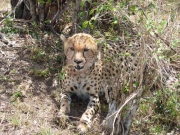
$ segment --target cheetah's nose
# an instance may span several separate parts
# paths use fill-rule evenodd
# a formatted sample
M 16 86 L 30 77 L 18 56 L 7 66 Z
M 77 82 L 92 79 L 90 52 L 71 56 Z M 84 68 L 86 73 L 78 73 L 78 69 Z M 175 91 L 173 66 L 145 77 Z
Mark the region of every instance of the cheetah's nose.
M 74 60 L 75 63 L 79 64 L 83 62 L 83 60 Z

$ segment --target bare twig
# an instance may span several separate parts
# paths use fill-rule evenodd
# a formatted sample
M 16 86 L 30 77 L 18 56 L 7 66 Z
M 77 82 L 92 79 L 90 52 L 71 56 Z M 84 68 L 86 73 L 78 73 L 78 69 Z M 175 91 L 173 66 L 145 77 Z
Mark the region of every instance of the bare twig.
M 2 121 L 3 122 L 5 118 L 5 113 L 1 119 L 0 125 L 1 123 L 2 125 Z
M 23 27 L 16 25 L 14 25 L 13 28 L 18 29 L 20 32 L 27 33 L 27 30 Z
M 155 30 L 153 30 L 156 36 L 157 37 L 167 45 L 170 49 L 176 53 L 177 53 L 170 45 L 170 44 L 167 40 L 163 39 L 160 35 L 155 32 Z

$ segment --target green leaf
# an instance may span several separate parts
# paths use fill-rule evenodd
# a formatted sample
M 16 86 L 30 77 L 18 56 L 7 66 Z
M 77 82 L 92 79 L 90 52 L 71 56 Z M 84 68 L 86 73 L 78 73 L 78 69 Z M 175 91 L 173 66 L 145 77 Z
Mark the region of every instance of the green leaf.
M 46 20 L 45 23 L 51 23 L 51 20 Z
M 89 25 L 91 29 L 94 29 L 94 24 L 90 22 L 89 21 Z
M 134 5 L 131 7 L 131 11 L 137 11 L 138 9 L 136 5 Z
M 150 33 L 153 37 L 154 36 L 154 32 L 152 31 L 150 31 Z
M 98 10 L 98 12 L 101 12 L 104 8 L 102 5 Z
M 118 22 L 119 21 L 115 20 L 114 19 L 113 24 L 117 24 Z
M 92 15 L 94 13 L 94 9 L 92 9 L 89 13 L 89 15 Z
M 110 61 L 113 59 L 111 57 L 107 57 L 107 60 Z
M 115 8 L 111 9 L 114 11 L 117 11 L 117 9 Z
M 165 27 L 167 25 L 167 21 L 163 20 L 162 20 L 160 24 L 161 24 L 162 27 Z
M 83 17 L 85 13 L 86 12 L 80 12 L 78 16 L 81 17 Z
M 14 93 L 13 96 L 16 100 L 18 97 L 22 97 L 23 95 L 21 91 L 18 91 Z
M 50 3 L 51 1 L 52 0 L 48 0 L 47 3 Z
M 45 3 L 44 0 L 38 0 L 38 1 L 40 4 L 44 4 Z
M 130 53 L 125 53 L 124 55 L 128 57 L 129 55 L 130 57 Z
M 82 27 L 85 28 L 88 26 L 89 22 L 89 20 L 88 22 L 87 20 L 83 22 Z
M 176 47 L 179 43 L 180 41 L 177 39 L 175 39 L 172 44 L 173 47 Z
M 81 8 L 84 8 L 85 2 L 86 1 L 82 1 L 81 4 Z

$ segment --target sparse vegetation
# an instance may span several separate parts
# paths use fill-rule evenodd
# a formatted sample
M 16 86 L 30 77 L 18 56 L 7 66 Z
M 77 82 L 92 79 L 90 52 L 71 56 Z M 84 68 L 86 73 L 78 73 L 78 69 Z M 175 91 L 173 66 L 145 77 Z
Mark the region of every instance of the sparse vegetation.
M 22 98 L 23 96 L 21 91 L 18 91 L 14 93 L 13 96 L 13 100 L 16 100 L 18 98 Z
M 177 0 L 170 1 L 168 0 L 151 1 L 143 0 L 138 1 L 128 0 L 115 1 L 111 0 L 97 1 L 89 0 L 90 7 L 86 9 L 85 5 L 86 1 L 82 0 L 81 9 L 78 14 L 79 19 L 76 24 L 79 32 L 89 32 L 96 37 L 104 37 L 109 40 L 118 41 L 125 40 L 127 41 L 133 39 L 135 43 L 137 39 L 141 41 L 147 49 L 153 50 L 152 53 L 159 67 L 156 69 L 160 74 L 155 81 L 160 80 L 150 91 L 146 91 L 140 101 L 139 108 L 133 122 L 130 134 L 165 134 L 169 133 L 180 134 L 180 57 L 180 34 L 179 32 L 180 16 L 179 4 Z M 72 108 L 79 108 L 78 112 L 72 112 L 72 123 L 67 123 L 63 122 L 61 126 L 56 123 L 55 117 L 59 109 L 59 103 L 60 89 L 55 87 L 53 83 L 54 78 L 58 76 L 60 80 L 64 78 L 63 74 L 59 76 L 59 72 L 64 63 L 63 47 L 58 36 L 54 35 L 45 27 L 41 27 L 38 22 L 31 23 L 15 20 L 14 16 L 6 17 L 7 14 L 0 18 L 0 33 L 6 34 L 6 37 L 15 43 L 13 47 L 9 47 L 0 39 L 0 128 L 0 134 L 18 134 L 56 135 L 60 134 L 64 135 L 79 134 L 74 128 L 77 123 L 77 120 L 82 113 L 81 109 L 85 108 L 87 102 L 73 102 Z M 56 32 L 61 32 L 66 24 L 72 23 L 73 17 L 73 8 L 75 3 L 70 3 L 68 7 L 70 7 L 63 10 L 61 19 L 56 18 L 57 22 L 63 25 L 58 27 L 55 22 L 51 23 L 51 18 L 45 19 L 44 24 L 50 24 Z M 103 120 L 108 110 L 108 105 L 104 104 L 100 107 Z M 178 79 L 172 85 L 166 84 L 165 80 L 174 76 Z M 129 92 L 128 83 L 123 92 Z M 169 69 L 164 72 L 163 66 L 167 66 Z M 88 134 L 102 134 L 95 131 L 95 133 L 92 131 Z M 129 56 L 128 52 L 120 55 Z M 100 124 L 94 127 L 100 129 Z M 143 59 L 144 63 L 150 59 Z M 163 59 L 167 63 L 161 63 Z M 134 86 L 139 86 L 138 82 Z M 165 73 L 164 77 L 161 73 Z M 48 1 L 53 3 L 53 0 Z M 69 127 L 64 129 L 65 126 Z M 43 2 L 43 0 L 37 2 Z M 15 25 L 20 27 L 14 27 Z
M 2 32 L 7 34 L 10 35 L 11 34 L 12 35 L 19 32 L 16 28 L 13 27 L 14 23 L 12 18 L 10 17 L 8 18 L 7 18 L 3 21 L 5 22 L 4 25 L 5 23 L 4 28 L 3 26 L 1 32 L 2 30 Z
M 50 130 L 47 126 L 47 128 L 41 129 L 39 133 L 37 134 L 40 135 L 56 135 L 51 132 L 51 128 Z

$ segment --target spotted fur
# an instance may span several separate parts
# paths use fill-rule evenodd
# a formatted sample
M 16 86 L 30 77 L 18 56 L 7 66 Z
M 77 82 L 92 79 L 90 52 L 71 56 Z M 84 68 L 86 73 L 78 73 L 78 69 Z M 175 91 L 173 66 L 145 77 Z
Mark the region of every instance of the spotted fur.
M 89 103 L 86 110 L 82 115 L 80 120 L 80 124 L 78 127 L 82 132 L 86 132 L 91 126 L 91 122 L 94 116 L 97 112 L 99 108 L 100 103 L 99 102 L 99 96 L 102 91 L 106 93 L 112 90 L 116 80 L 117 76 L 121 83 L 120 86 L 131 83 L 125 82 L 125 80 L 136 81 L 139 76 L 137 74 L 139 70 L 140 70 L 138 66 L 141 59 L 139 57 L 140 53 L 139 49 L 140 45 L 131 43 L 127 44 L 123 42 L 106 42 L 97 44 L 97 41 L 91 36 L 88 34 L 80 33 L 74 35 L 67 39 L 63 36 L 60 36 L 64 43 L 64 52 L 67 58 L 67 63 L 62 70 L 63 76 L 63 80 L 61 84 L 62 90 L 62 94 L 60 110 L 60 115 L 67 115 L 70 113 L 71 93 L 77 93 L 80 97 L 85 98 L 89 97 Z M 131 85 L 132 88 L 137 86 Z M 126 79 L 131 77 L 133 79 Z

